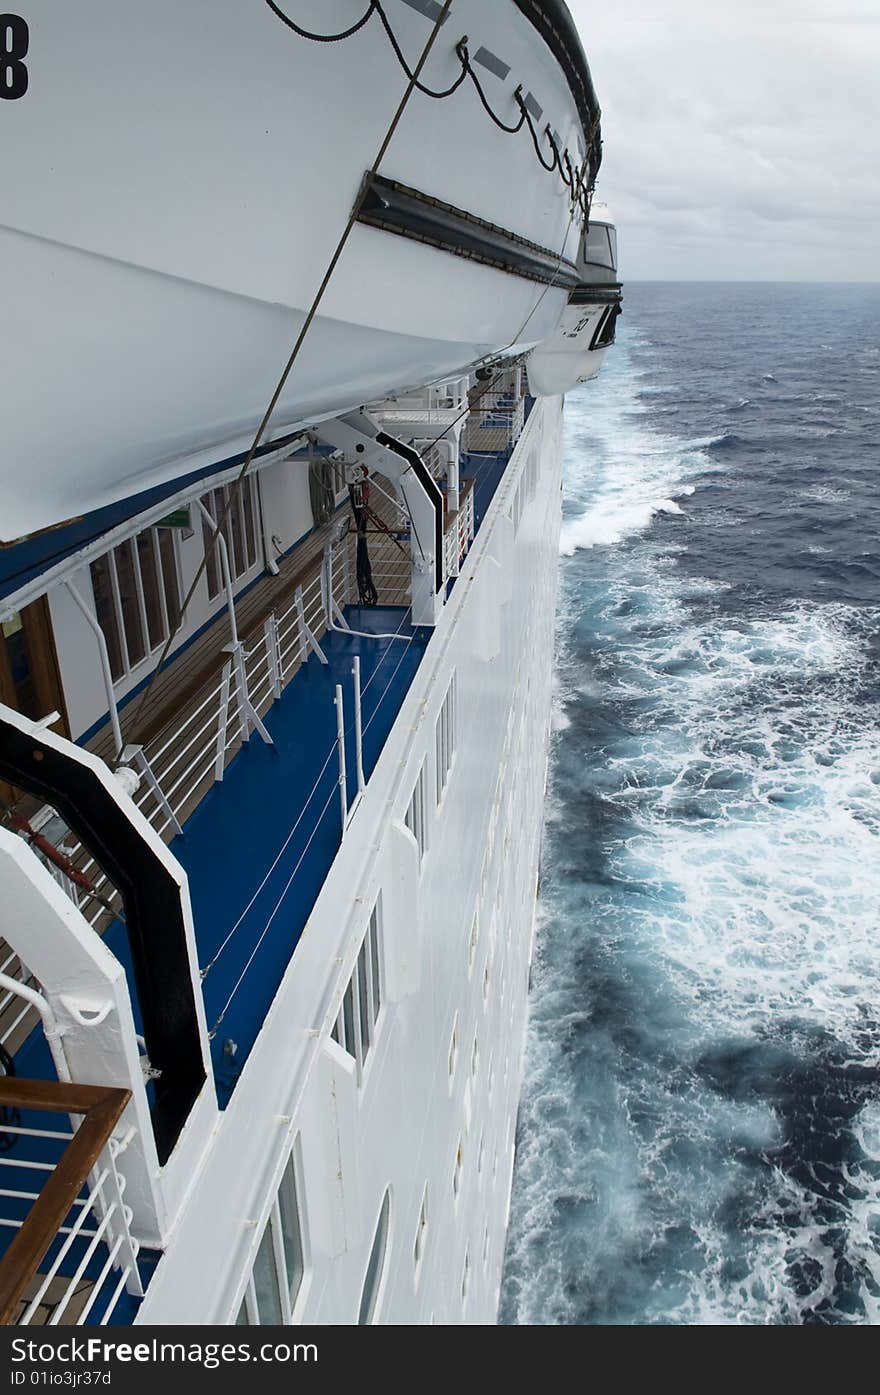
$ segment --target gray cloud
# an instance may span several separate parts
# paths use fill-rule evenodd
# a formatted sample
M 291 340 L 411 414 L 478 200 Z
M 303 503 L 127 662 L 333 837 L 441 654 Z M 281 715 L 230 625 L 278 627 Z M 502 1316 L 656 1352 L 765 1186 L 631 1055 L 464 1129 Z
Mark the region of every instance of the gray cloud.
M 604 158 L 598 193 L 610 203 L 619 223 L 623 275 L 633 278 L 880 280 L 880 163 L 877 152 L 880 117 L 880 9 L 874 0 L 663 0 L 621 0 L 611 5 L 592 0 L 568 0 L 587 52 L 603 111 Z

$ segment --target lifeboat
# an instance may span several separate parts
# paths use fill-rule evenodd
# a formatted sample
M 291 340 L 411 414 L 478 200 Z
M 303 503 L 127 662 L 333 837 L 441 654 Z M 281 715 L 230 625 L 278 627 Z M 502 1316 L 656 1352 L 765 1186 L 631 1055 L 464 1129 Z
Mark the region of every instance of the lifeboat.
M 561 394 L 590 379 L 598 373 L 608 347 L 614 342 L 616 322 L 622 307 L 622 289 L 617 277 L 617 240 L 616 229 L 607 206 L 594 201 L 578 258 L 579 281 L 572 289 L 558 326 L 550 336 L 530 353 L 527 362 L 530 390 L 537 396 Z
M 263 438 L 266 442 L 368 402 L 448 377 L 504 353 L 523 352 L 551 339 L 579 284 L 578 253 L 600 150 L 599 111 L 575 25 L 561 0 L 407 0 L 188 0 L 155 0 L 149 5 L 29 0 L 22 13 L 0 15 L 5 73 L 0 181 L 7 194 L 0 237 L 4 276 L 0 542 L 7 542 L 216 465 L 249 448 L 296 339 L 310 323 Z

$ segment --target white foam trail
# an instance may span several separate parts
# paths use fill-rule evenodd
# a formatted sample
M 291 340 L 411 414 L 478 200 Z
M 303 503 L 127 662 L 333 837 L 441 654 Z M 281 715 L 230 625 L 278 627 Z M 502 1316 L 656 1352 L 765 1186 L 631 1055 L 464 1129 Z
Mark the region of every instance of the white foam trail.
M 554 726 L 558 734 L 547 818 L 551 860 L 545 870 L 505 1291 L 506 1314 L 519 1322 L 798 1323 L 838 1292 L 837 1230 L 844 1234 L 846 1260 L 860 1275 L 861 1312 L 836 1312 L 837 1321 L 880 1321 L 880 1105 L 867 1103 L 851 1119 L 854 1159 L 841 1165 L 848 1192 L 832 1227 L 822 1210 L 822 1189 L 786 1166 L 784 1119 L 772 1095 L 728 1096 L 706 1084 L 693 1063 L 726 1044 L 775 1044 L 807 1069 L 823 1069 L 822 1042 L 846 1051 L 842 1067 L 880 1068 L 880 962 L 876 912 L 880 902 L 880 710 L 853 707 L 853 694 L 869 664 L 872 620 L 854 607 L 802 603 L 756 618 L 691 610 L 691 598 L 724 590 L 718 581 L 688 577 L 675 568 L 675 549 L 661 529 L 637 550 L 613 551 L 691 493 L 706 468 L 705 444 L 647 432 L 633 410 L 636 388 L 618 359 L 614 368 L 570 414 L 563 555 L 603 546 L 602 581 L 588 592 L 593 642 L 586 653 L 579 630 L 586 604 L 584 558 L 563 571 Z M 587 795 L 626 832 L 598 830 L 589 847 L 578 824 Z M 584 729 L 604 748 L 601 764 L 585 766 Z M 580 848 L 602 866 L 601 878 L 576 868 Z M 724 1208 L 741 1200 L 743 1219 L 731 1228 Z M 743 1152 L 766 1158 L 752 1173 L 741 1164 Z M 661 1257 L 673 1245 L 675 1265 Z
M 644 531 L 658 515 L 674 515 L 683 512 L 679 500 L 690 497 L 695 490 L 694 477 L 719 468 L 703 452 L 724 437 L 708 436 L 683 442 L 667 434 L 645 431 L 641 418 L 648 410 L 638 397 L 638 381 L 625 350 L 615 360 L 603 383 L 604 389 L 572 394 L 566 402 L 566 442 L 567 448 L 566 499 L 569 506 L 581 506 L 581 512 L 563 522 L 559 549 L 563 556 L 570 556 L 580 549 L 615 545 Z

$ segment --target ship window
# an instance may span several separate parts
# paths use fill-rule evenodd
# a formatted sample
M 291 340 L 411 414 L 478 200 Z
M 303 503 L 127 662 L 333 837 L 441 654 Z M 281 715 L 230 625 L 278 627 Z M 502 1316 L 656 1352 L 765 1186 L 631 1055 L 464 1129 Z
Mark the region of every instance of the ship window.
M 428 1220 L 427 1206 L 428 1202 L 428 1189 L 426 1184 L 422 1200 L 414 1244 L 414 1260 L 416 1271 L 419 1272 L 424 1253 Z
M 283 1321 L 281 1295 L 276 1264 L 272 1223 L 271 1218 L 264 1231 L 257 1254 L 253 1271 L 253 1279 L 257 1304 L 258 1318 L 260 1325 L 280 1325 Z
M 358 1315 L 358 1325 L 367 1325 L 373 1322 L 376 1312 L 387 1254 L 390 1216 L 390 1190 L 386 1190 L 377 1224 L 366 1271 Z
M 217 525 L 224 518 L 221 530 L 225 539 L 232 579 L 238 579 L 255 566 L 259 555 L 258 538 L 259 502 L 257 494 L 257 480 L 254 476 L 246 478 L 239 488 L 235 483 L 216 488 L 202 497 L 202 503 Z M 214 531 L 203 516 L 202 529 L 206 560 L 205 568 L 209 598 L 213 600 L 222 591 L 224 584 L 221 561 L 217 545 L 213 543 Z
M 174 539 L 167 528 L 151 527 L 128 539 L 91 563 L 90 570 L 96 615 L 105 638 L 112 677 L 116 681 L 123 679 L 151 653 L 159 649 L 176 627 L 180 618 L 180 599 Z
M 416 841 L 418 848 L 420 866 L 427 849 L 427 813 L 425 793 L 425 769 L 423 764 L 414 788 L 405 817 L 405 822 Z
M 379 908 L 377 902 L 373 909 L 365 936 L 359 949 L 352 976 L 346 987 L 339 1012 L 331 1032 L 332 1038 L 357 1061 L 359 1073 L 363 1067 L 375 1038 L 376 1026 L 382 1002 L 379 945 Z
M 304 1272 L 304 1257 L 295 1171 L 294 1156 L 292 1152 L 285 1167 L 278 1194 L 279 1217 L 290 1309 L 293 1310 L 302 1283 Z
M 438 806 L 440 804 L 447 782 L 455 751 L 456 702 L 456 675 L 453 673 L 436 725 L 435 741 L 436 747 L 436 794 Z

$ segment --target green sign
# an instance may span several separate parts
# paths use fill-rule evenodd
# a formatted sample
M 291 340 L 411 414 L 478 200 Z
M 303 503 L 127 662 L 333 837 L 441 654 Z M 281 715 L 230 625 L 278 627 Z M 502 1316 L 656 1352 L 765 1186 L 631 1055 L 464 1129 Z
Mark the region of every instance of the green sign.
M 190 508 L 187 506 L 176 509 L 164 517 L 159 520 L 155 526 L 160 527 L 185 529 L 190 530 L 191 526 Z

